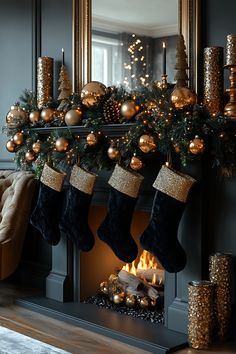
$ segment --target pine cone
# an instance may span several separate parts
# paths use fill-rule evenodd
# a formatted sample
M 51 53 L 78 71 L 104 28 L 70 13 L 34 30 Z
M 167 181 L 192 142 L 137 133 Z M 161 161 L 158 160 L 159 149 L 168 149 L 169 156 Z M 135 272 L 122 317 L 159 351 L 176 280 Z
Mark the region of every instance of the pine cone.
M 118 101 L 115 100 L 111 97 L 104 103 L 103 108 L 104 121 L 108 124 L 117 123 L 119 123 L 120 113 L 120 109 Z

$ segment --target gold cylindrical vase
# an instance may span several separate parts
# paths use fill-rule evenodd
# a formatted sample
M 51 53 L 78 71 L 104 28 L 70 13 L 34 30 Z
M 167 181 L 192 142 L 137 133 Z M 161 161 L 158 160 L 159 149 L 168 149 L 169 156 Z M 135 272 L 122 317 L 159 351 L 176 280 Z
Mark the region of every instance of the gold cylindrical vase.
M 49 99 L 53 97 L 53 58 L 48 57 L 44 56 L 45 57 L 40 57 L 38 58 L 37 67 L 37 102 L 38 108 L 42 108 L 46 105 L 49 100 Z
M 208 110 L 213 118 L 217 113 L 223 114 L 224 109 L 223 97 L 224 89 L 224 83 L 223 60 L 223 47 L 208 47 L 204 49 L 204 104 L 208 109 Z
M 215 297 L 214 306 L 216 321 L 216 329 L 217 335 L 220 340 L 225 340 L 228 338 L 230 325 L 231 321 L 231 306 L 232 308 L 231 299 L 231 291 L 232 287 L 231 278 L 231 272 L 232 256 L 229 254 L 217 253 L 210 256 L 209 263 L 209 273 L 210 281 L 215 284 Z
M 188 338 L 190 347 L 197 349 L 203 349 L 207 348 L 212 341 L 213 327 L 213 316 L 214 290 L 215 286 L 212 282 L 208 281 L 193 281 L 189 283 L 188 290 Z

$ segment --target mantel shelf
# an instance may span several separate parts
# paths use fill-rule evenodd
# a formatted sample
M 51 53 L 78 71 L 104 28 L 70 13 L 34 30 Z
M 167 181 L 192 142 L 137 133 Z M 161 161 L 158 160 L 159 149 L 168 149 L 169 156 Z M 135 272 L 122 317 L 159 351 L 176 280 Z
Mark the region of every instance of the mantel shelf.
M 78 134 L 82 136 L 85 136 L 93 130 L 91 127 L 79 126 L 64 126 L 56 127 L 53 126 L 49 127 L 40 127 L 32 128 L 32 132 L 33 130 L 41 135 L 47 135 L 51 133 L 51 132 L 55 130 L 63 132 L 64 131 L 68 130 L 72 133 Z M 129 129 L 133 127 L 134 123 L 128 123 L 126 124 L 112 124 L 102 125 L 100 131 L 104 133 L 103 134 L 108 136 L 111 137 L 119 137 L 126 133 Z

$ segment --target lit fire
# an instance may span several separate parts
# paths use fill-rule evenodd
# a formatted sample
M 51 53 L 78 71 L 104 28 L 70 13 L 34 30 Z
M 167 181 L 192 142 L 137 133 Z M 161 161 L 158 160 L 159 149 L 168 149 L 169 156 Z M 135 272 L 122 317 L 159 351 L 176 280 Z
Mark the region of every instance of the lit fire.
M 153 285 L 159 285 L 163 284 L 164 280 L 164 272 L 161 266 L 150 253 L 145 250 L 144 250 L 139 259 L 137 264 L 136 266 L 136 261 L 133 261 L 132 264 L 127 263 L 126 265 L 122 267 L 122 270 L 124 270 L 149 282 Z

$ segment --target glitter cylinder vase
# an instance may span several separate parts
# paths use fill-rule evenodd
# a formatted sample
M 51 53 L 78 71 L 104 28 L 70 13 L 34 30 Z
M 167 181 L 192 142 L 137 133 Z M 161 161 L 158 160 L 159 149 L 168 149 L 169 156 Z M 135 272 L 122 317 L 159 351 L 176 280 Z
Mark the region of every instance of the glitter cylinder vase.
M 216 290 L 215 303 L 214 305 L 216 321 L 216 327 L 217 335 L 220 340 L 226 340 L 228 337 L 231 320 L 231 283 L 231 272 L 232 256 L 229 254 L 217 253 L 210 256 L 209 263 L 209 273 L 210 281 L 215 284 Z
M 204 49 L 204 104 L 208 109 L 213 118 L 217 113 L 223 113 L 224 109 L 223 97 L 224 87 L 223 59 L 223 47 L 209 47 Z
M 215 285 L 209 281 L 193 281 L 189 283 L 188 292 L 188 335 L 189 343 L 190 347 L 197 349 L 203 349 L 207 348 L 212 341 L 213 325 L 213 317 L 214 291 Z
M 37 69 L 37 102 L 38 108 L 44 108 L 47 103 L 49 99 L 49 98 L 53 97 L 53 58 L 47 57 L 40 57 L 38 58 Z

